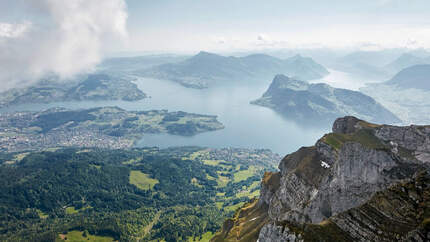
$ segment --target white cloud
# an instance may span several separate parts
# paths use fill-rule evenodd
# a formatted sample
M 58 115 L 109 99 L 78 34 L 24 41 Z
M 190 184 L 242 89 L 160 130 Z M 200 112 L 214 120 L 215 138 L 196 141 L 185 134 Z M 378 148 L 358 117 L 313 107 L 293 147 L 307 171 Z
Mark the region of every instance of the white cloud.
M 70 0 L 66 1 L 54 0 L 34 0 L 27 4 L 28 9 L 32 10 L 36 18 L 30 20 L 23 20 L 21 24 L 0 23 L 0 81 L 2 89 L 13 87 L 19 84 L 27 84 L 40 78 L 47 74 L 54 73 L 62 77 L 70 77 L 77 73 L 84 71 L 90 71 L 101 59 L 101 52 L 111 41 L 127 39 L 126 23 L 127 19 L 126 4 L 124 0 Z
M 270 37 L 265 34 L 260 34 L 257 36 L 257 40 L 265 43 L 268 42 L 272 41 L 271 40 Z
M 31 23 L 29 22 L 23 22 L 25 23 L 18 24 L 4 23 L 0 23 L 0 38 L 16 38 L 22 35 L 23 34 L 31 27 Z

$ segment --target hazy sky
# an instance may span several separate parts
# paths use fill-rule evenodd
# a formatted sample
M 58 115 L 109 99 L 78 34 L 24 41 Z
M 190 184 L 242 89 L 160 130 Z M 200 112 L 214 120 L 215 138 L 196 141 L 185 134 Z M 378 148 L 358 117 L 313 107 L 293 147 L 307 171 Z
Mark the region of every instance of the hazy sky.
M 128 27 L 130 35 L 129 49 L 146 50 L 185 50 L 196 51 L 200 49 L 214 50 L 283 47 L 301 47 L 324 46 L 333 47 L 366 46 L 370 48 L 387 47 L 430 47 L 430 0 L 424 0 L 316 0 L 219 0 L 215 1 L 203 0 L 178 0 L 174 1 L 160 0 L 128 0 Z
M 181 52 L 214 51 L 230 51 L 275 48 L 316 47 L 376 49 L 402 47 L 417 48 L 421 47 L 430 48 L 430 0 L 245 0 L 0 0 L 0 78 L 1 88 L 7 86 L 15 86 L 24 80 L 27 84 L 29 78 L 35 79 L 47 73 L 55 73 L 65 77 L 91 69 L 101 60 L 102 56 L 112 52 L 125 51 Z

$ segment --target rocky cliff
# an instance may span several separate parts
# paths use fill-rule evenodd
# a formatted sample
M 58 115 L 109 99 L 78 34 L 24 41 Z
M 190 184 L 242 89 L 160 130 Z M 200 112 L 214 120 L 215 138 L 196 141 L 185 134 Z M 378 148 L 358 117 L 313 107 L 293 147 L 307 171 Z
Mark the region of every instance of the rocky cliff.
M 260 200 L 246 209 L 263 211 L 261 217 L 242 216 L 241 220 L 233 220 L 231 228 L 227 231 L 225 226 L 223 231 L 215 237 L 214 241 L 303 241 L 391 241 L 395 240 L 412 241 L 425 241 L 430 238 L 429 230 L 430 212 L 430 126 L 415 126 L 401 127 L 371 124 L 353 117 L 344 117 L 336 120 L 333 126 L 333 132 L 324 136 L 311 147 L 304 147 L 284 158 L 279 165 L 279 173 L 267 173 L 263 179 Z M 243 240 L 249 233 L 242 232 L 240 228 L 249 228 L 251 220 L 266 221 L 250 240 Z

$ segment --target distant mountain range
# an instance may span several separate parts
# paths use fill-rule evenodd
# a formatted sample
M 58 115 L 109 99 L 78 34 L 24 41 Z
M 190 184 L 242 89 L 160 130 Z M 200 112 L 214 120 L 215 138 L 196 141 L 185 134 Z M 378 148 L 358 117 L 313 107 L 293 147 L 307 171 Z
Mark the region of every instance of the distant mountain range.
M 390 75 L 384 67 L 386 65 L 400 56 L 402 52 L 395 50 L 384 50 L 382 51 L 357 51 L 344 56 L 338 59 L 331 67 L 331 68 L 345 72 L 354 74 L 367 79 L 387 79 Z
M 120 57 L 110 58 L 103 61 L 98 67 L 98 69 L 107 72 L 130 72 L 143 69 L 141 68 L 148 68 L 163 64 L 170 63 L 174 63 L 186 60 L 189 56 L 182 55 L 166 54 L 162 54 L 158 55 L 151 55 L 128 57 Z
M 310 58 L 303 57 L 299 55 L 286 59 L 280 59 L 264 54 L 255 54 L 243 57 L 223 56 L 206 52 L 200 52 L 200 53 L 181 62 L 175 63 L 164 64 L 139 71 L 138 74 L 143 76 L 174 81 L 191 88 L 206 88 L 222 82 L 254 81 L 259 80 L 281 73 L 291 76 L 301 80 L 309 80 L 321 78 L 330 73 L 323 66 L 317 63 Z
M 414 65 L 406 68 L 395 74 L 392 78 L 385 82 L 379 83 L 367 84 L 367 86 L 360 88 L 360 91 L 370 96 L 386 107 L 402 120 L 406 124 L 424 124 L 430 122 L 429 112 L 430 108 L 430 102 L 429 98 L 430 92 L 430 64 L 424 65 Z
M 380 80 L 386 79 L 405 68 L 421 64 L 430 64 L 430 53 L 424 50 L 406 51 L 402 49 L 397 50 L 367 51 L 356 51 L 338 59 L 334 64 L 330 65 L 331 68 L 361 76 L 365 78 Z
M 405 53 L 395 60 L 389 64 L 385 66 L 385 69 L 393 73 L 396 73 L 404 69 L 415 65 L 430 64 L 430 57 L 420 57 L 407 53 Z
M 395 123 L 400 121 L 395 115 L 386 109 L 372 98 L 359 92 L 338 88 L 334 88 L 326 84 L 319 83 L 317 84 L 311 84 L 290 78 L 284 75 L 276 75 L 270 86 L 260 99 L 250 102 L 253 104 L 269 107 L 291 119 L 313 124 L 325 124 L 334 120 L 340 116 L 349 115 L 353 115 L 364 118 L 373 122 L 382 123 Z

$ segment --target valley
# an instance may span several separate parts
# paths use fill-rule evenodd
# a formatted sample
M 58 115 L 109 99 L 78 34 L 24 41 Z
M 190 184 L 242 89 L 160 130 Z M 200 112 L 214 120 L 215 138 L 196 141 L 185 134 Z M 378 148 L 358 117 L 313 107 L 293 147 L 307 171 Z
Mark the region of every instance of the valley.
M 212 1 L 66 0 L 0 0 L 0 242 L 377 242 L 430 242 L 430 4 L 429 0 L 291 1 Z
M 276 189 L 280 189 L 277 165 L 282 159 L 277 153 L 284 154 L 298 150 L 291 158 L 301 164 L 293 171 L 314 187 L 334 164 L 325 158 L 323 163 L 315 160 L 315 148 L 300 146 L 325 143 L 338 152 L 347 143 L 357 142 L 371 149 L 387 150 L 387 143 L 379 141 L 366 131 L 354 135 L 329 134 L 329 125 L 337 116 L 354 115 L 369 121 L 392 124 L 404 122 L 407 112 L 390 112 L 393 108 L 384 100 L 371 98 L 359 92 L 340 88 L 357 89 L 365 84 L 354 80 L 355 76 L 331 70 L 334 74 L 306 82 L 280 75 L 248 83 L 220 83 L 205 89 L 183 87 L 183 83 L 141 77 L 130 73 L 138 66 L 126 68 L 131 60 L 119 59 L 110 64 L 128 62 L 116 70 L 112 65 L 112 75 L 120 75 L 141 92 L 145 91 L 143 98 L 129 99 L 124 96 L 127 91 L 114 85 L 121 95 L 107 92 L 100 96 L 106 83 L 94 85 L 95 90 L 88 91 L 86 80 L 66 98 L 51 99 L 52 93 L 39 98 L 22 96 L 0 109 L 0 170 L 9 180 L 3 182 L 3 196 L 0 200 L 0 208 L 4 213 L 1 240 L 12 241 L 21 238 L 37 241 L 81 241 L 254 241 L 259 237 L 276 241 L 286 239 L 275 235 L 280 226 L 296 233 L 285 235 L 308 240 L 326 238 L 344 240 L 351 237 L 331 237 L 325 233 L 348 233 L 335 222 L 348 217 L 343 213 L 323 221 L 328 226 L 316 227 L 307 220 L 303 225 L 275 219 L 275 213 L 268 201 Z M 409 149 L 398 148 L 402 155 L 409 155 Z M 309 236 L 314 231 L 322 232 L 319 237 Z M 424 116 L 427 110 L 424 106 L 422 114 L 412 111 L 416 115 Z M 27 92 L 39 95 L 30 88 Z M 380 127 L 375 125 L 364 122 L 371 127 Z M 180 57 L 177 64 L 186 58 Z M 303 163 L 299 161 L 305 155 Z

